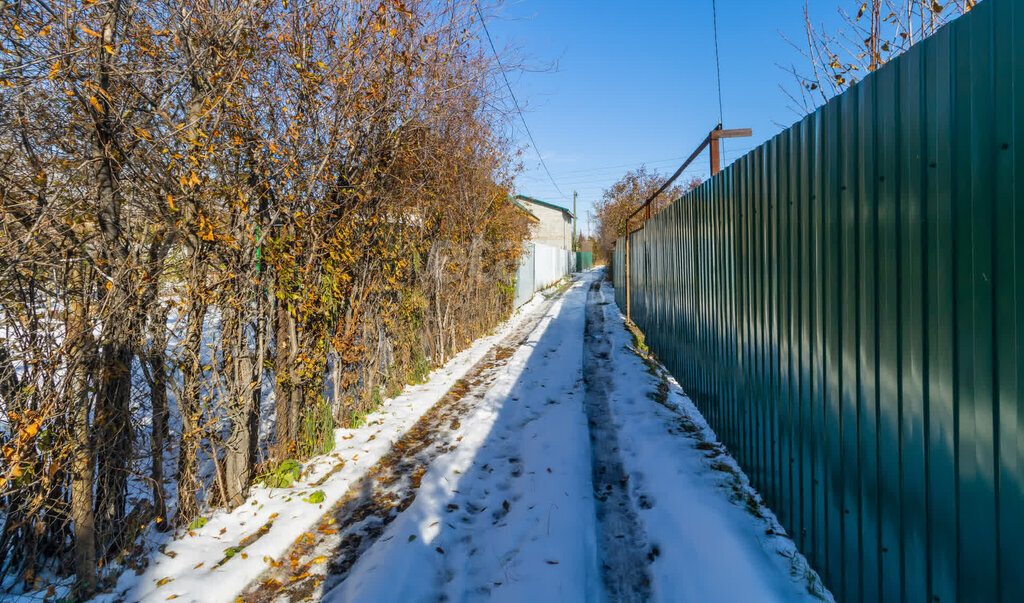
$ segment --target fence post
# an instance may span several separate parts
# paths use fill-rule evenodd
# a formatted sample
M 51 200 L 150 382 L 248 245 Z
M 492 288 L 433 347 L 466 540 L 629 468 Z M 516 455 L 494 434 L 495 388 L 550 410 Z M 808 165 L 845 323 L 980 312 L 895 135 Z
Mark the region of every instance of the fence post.
M 631 298 L 630 293 L 631 289 L 630 282 L 630 235 L 628 231 L 628 220 L 625 238 L 625 248 L 624 271 L 626 302 L 626 314 L 627 322 L 632 322 L 631 317 Z

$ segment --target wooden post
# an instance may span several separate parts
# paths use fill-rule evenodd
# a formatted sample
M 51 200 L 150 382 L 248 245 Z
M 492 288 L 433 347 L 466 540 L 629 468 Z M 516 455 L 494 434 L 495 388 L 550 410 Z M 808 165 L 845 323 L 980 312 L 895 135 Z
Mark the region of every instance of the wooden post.
M 720 123 L 719 126 L 710 132 L 709 136 L 711 172 L 712 177 L 721 171 L 720 140 L 724 138 L 747 137 L 752 136 L 752 130 L 748 128 L 746 129 L 739 129 L 723 130 Z
M 630 243 L 629 220 L 627 219 L 626 224 L 624 270 L 624 274 L 626 294 L 626 313 L 627 323 L 631 323 L 631 296 L 630 273 Z
M 720 172 L 720 145 L 719 138 L 713 135 L 712 134 L 710 145 L 710 172 L 712 177 Z

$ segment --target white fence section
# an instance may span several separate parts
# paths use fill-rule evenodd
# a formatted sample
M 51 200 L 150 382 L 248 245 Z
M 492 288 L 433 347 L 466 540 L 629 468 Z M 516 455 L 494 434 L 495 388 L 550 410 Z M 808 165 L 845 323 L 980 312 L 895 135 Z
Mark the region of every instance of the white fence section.
M 571 273 L 574 267 L 573 253 L 570 251 L 541 244 L 535 244 L 535 284 L 536 290 L 541 290 L 557 282 Z
M 575 255 L 572 251 L 535 243 L 528 243 L 517 273 L 514 306 L 518 307 L 531 299 L 535 292 L 550 286 L 565 277 L 571 274 L 575 267 Z

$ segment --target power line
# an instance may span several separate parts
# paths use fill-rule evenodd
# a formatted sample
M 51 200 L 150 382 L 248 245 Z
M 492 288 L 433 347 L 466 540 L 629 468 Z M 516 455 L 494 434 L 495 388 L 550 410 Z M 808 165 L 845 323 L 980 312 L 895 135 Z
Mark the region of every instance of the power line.
M 562 171 L 563 176 L 561 179 L 563 184 L 571 184 L 589 183 L 596 179 L 601 180 L 616 177 L 616 171 L 621 171 L 622 168 L 633 168 L 637 169 L 643 165 L 657 172 L 667 166 L 658 165 L 672 162 L 671 166 L 686 157 L 680 156 L 675 158 L 662 159 L 594 168 L 566 171 Z M 545 176 L 522 174 L 516 177 L 532 181 L 541 181 L 546 180 Z M 706 172 L 706 168 L 692 167 L 684 171 L 685 174 L 698 174 Z M 734 153 L 739 151 L 730 151 Z
M 479 17 L 490 46 L 512 99 L 532 146 L 537 154 L 543 168 L 552 184 L 561 196 L 566 199 L 569 199 L 561 190 L 553 178 L 534 139 L 510 84 L 501 61 L 487 27 L 478 2 L 474 1 L 474 7 Z
M 572 170 L 564 170 L 560 173 L 564 175 L 569 174 L 592 173 L 617 169 L 622 168 L 636 168 L 642 165 L 650 165 L 658 163 L 664 163 L 675 162 L 684 159 L 686 156 L 679 156 L 669 158 L 627 163 L 623 164 L 602 166 Z
M 563 184 L 571 185 L 586 185 L 591 183 L 605 181 L 612 182 L 621 179 L 615 174 L 605 174 L 563 179 Z M 691 167 L 684 171 L 684 175 L 699 175 L 707 173 L 707 167 Z M 546 181 L 543 176 L 537 176 L 521 175 L 518 177 L 528 181 L 541 182 Z M 730 152 L 730 155 L 734 155 L 738 150 L 735 152 Z
M 718 32 L 717 25 L 717 12 L 716 1 L 712 0 L 713 16 L 713 24 L 715 48 L 716 69 L 719 107 L 720 110 L 719 123 L 724 123 L 724 116 L 722 96 L 721 76 L 719 50 Z

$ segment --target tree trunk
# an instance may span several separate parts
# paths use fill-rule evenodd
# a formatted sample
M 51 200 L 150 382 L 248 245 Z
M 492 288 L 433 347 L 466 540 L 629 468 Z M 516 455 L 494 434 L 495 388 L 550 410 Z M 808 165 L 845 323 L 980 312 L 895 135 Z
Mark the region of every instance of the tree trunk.
M 290 441 L 294 444 L 292 449 L 297 449 L 301 426 L 300 418 L 304 400 L 303 383 L 296 369 L 299 355 L 300 344 L 297 319 L 290 311 L 286 316 L 289 335 L 289 342 L 288 375 L 290 379 L 290 390 L 291 400 L 289 404 L 289 424 L 291 431 Z
M 248 494 L 255 462 L 258 433 L 258 415 L 261 373 L 258 352 L 254 355 L 248 342 L 245 323 L 239 320 L 237 311 L 232 310 L 231 315 L 225 322 L 225 351 L 229 359 L 228 374 L 231 381 L 226 389 L 230 398 L 227 403 L 230 420 L 230 431 L 226 442 L 223 466 L 225 504 L 232 509 L 241 504 Z M 258 332 L 260 320 L 254 325 L 256 346 L 261 344 L 262 337 Z
M 167 329 L 166 325 L 169 312 L 169 305 L 157 302 L 150 320 L 150 346 L 147 358 L 151 380 L 150 387 L 152 410 L 151 453 L 151 467 L 152 495 L 158 530 L 165 531 L 170 527 L 166 519 L 166 503 L 163 482 L 163 456 L 168 436 L 167 374 L 165 357 L 167 341 Z
M 98 391 L 95 421 L 97 426 L 97 444 L 96 525 L 100 543 L 104 551 L 116 550 L 122 543 L 129 468 L 132 439 L 130 419 L 130 367 L 133 356 L 132 347 L 123 341 L 122 329 L 118 328 L 115 334 L 103 344 L 101 354 L 100 384 Z
M 275 431 L 276 436 L 274 454 L 279 461 L 289 458 L 295 441 L 297 425 L 292 421 L 292 386 L 291 371 L 293 365 L 291 353 L 292 346 L 290 324 L 292 319 L 283 300 L 277 299 L 275 313 L 275 402 L 276 408 Z
M 186 526 L 198 515 L 198 453 L 201 440 L 201 385 L 204 372 L 202 365 L 203 324 L 207 313 L 207 305 L 203 298 L 204 278 L 201 259 L 193 255 L 189 272 L 190 289 L 188 294 L 186 331 L 182 349 L 182 385 L 178 403 L 179 412 L 182 422 L 177 473 L 177 507 L 173 523 L 178 526 Z
M 93 506 L 94 479 L 93 470 L 93 450 L 90 431 L 90 409 L 88 387 L 90 339 L 87 318 L 87 307 L 83 302 L 85 281 L 79 264 L 72 264 L 70 286 L 72 291 L 67 332 L 73 343 L 68 355 L 71 365 L 69 395 L 72 416 L 73 454 L 71 488 L 71 519 L 73 523 L 74 543 L 74 564 L 76 576 L 75 593 L 78 598 L 87 600 L 96 590 L 96 557 L 95 520 Z
M 97 442 L 98 446 L 95 520 L 100 545 L 106 550 L 118 546 L 124 517 L 129 457 L 131 453 L 131 440 L 129 408 L 130 386 L 130 368 L 133 356 L 132 321 L 135 317 L 132 303 L 134 299 L 133 272 L 130 268 L 130 253 L 124 239 L 118 172 L 121 166 L 116 156 L 116 127 L 110 116 L 114 109 L 109 91 L 115 68 L 114 55 L 101 49 L 96 55 L 98 61 L 95 84 L 101 94 L 96 95 L 95 116 L 92 151 L 95 169 L 94 175 L 97 193 L 97 217 L 103 245 L 101 255 L 107 263 L 112 280 L 103 282 L 107 290 L 104 303 L 100 374 L 95 422 L 99 429 Z M 117 46 L 121 0 L 114 0 L 107 5 L 99 26 L 101 46 L 109 48 Z

